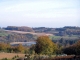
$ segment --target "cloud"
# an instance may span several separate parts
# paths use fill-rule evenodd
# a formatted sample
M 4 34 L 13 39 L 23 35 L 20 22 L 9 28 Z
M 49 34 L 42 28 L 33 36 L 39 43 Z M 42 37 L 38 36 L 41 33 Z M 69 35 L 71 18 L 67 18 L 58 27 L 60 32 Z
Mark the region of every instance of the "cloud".
M 2 3 L 3 7 L 2 8 L 4 8 L 4 10 L 2 10 L 7 12 L 21 12 L 21 11 L 30 11 L 30 10 L 40 11 L 40 10 L 44 10 L 44 9 L 51 9 L 51 8 L 54 8 L 55 9 L 55 8 L 72 8 L 72 7 L 76 7 L 76 5 L 75 2 L 72 2 L 72 1 L 66 1 L 67 0 L 63 1 L 63 0 L 60 1 L 60 0 L 58 0 L 56 1 L 56 0 L 52 0 L 52 1 L 50 0 L 50 1 L 48 1 L 47 0 L 45 1 L 43 0 L 43 1 L 32 1 L 32 0 L 29 1 L 23 0 L 22 2 L 21 0 L 15 1 L 16 0 L 8 1 L 8 2 L 4 2 Z M 18 1 L 20 1 L 18 2 Z

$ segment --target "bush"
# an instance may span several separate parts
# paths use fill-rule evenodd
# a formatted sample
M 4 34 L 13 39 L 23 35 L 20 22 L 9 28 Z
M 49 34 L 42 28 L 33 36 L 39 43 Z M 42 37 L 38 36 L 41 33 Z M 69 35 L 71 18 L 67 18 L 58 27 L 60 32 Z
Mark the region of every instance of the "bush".
M 6 58 L 2 58 L 4 59 L 0 59 L 3 60 L 9 60 Z

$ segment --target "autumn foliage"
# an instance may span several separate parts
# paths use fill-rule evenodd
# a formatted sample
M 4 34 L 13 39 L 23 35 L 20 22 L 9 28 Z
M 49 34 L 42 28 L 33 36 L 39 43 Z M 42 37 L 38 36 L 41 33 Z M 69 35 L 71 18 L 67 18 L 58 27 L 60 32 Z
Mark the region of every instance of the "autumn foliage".
M 55 44 L 50 40 L 48 36 L 42 36 L 38 37 L 36 44 L 35 51 L 36 53 L 41 54 L 53 54 L 55 51 L 57 49 Z

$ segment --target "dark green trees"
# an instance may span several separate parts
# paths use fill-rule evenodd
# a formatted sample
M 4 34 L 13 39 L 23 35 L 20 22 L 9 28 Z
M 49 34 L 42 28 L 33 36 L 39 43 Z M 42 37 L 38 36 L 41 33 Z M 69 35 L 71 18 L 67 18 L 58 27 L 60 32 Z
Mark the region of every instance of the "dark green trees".
M 64 53 L 69 54 L 71 54 L 80 55 L 80 41 L 76 42 L 78 43 L 73 44 L 73 45 L 68 47 L 64 49 Z

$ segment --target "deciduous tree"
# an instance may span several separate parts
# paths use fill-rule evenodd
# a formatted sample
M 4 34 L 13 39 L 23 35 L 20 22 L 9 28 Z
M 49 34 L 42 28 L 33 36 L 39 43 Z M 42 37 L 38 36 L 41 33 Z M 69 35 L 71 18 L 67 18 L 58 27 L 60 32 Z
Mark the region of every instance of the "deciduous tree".
M 35 41 L 37 41 L 36 44 L 35 48 L 35 52 L 39 54 L 53 54 L 54 53 L 56 49 L 56 45 L 50 40 L 48 36 L 42 36 L 38 37 L 39 38 Z

